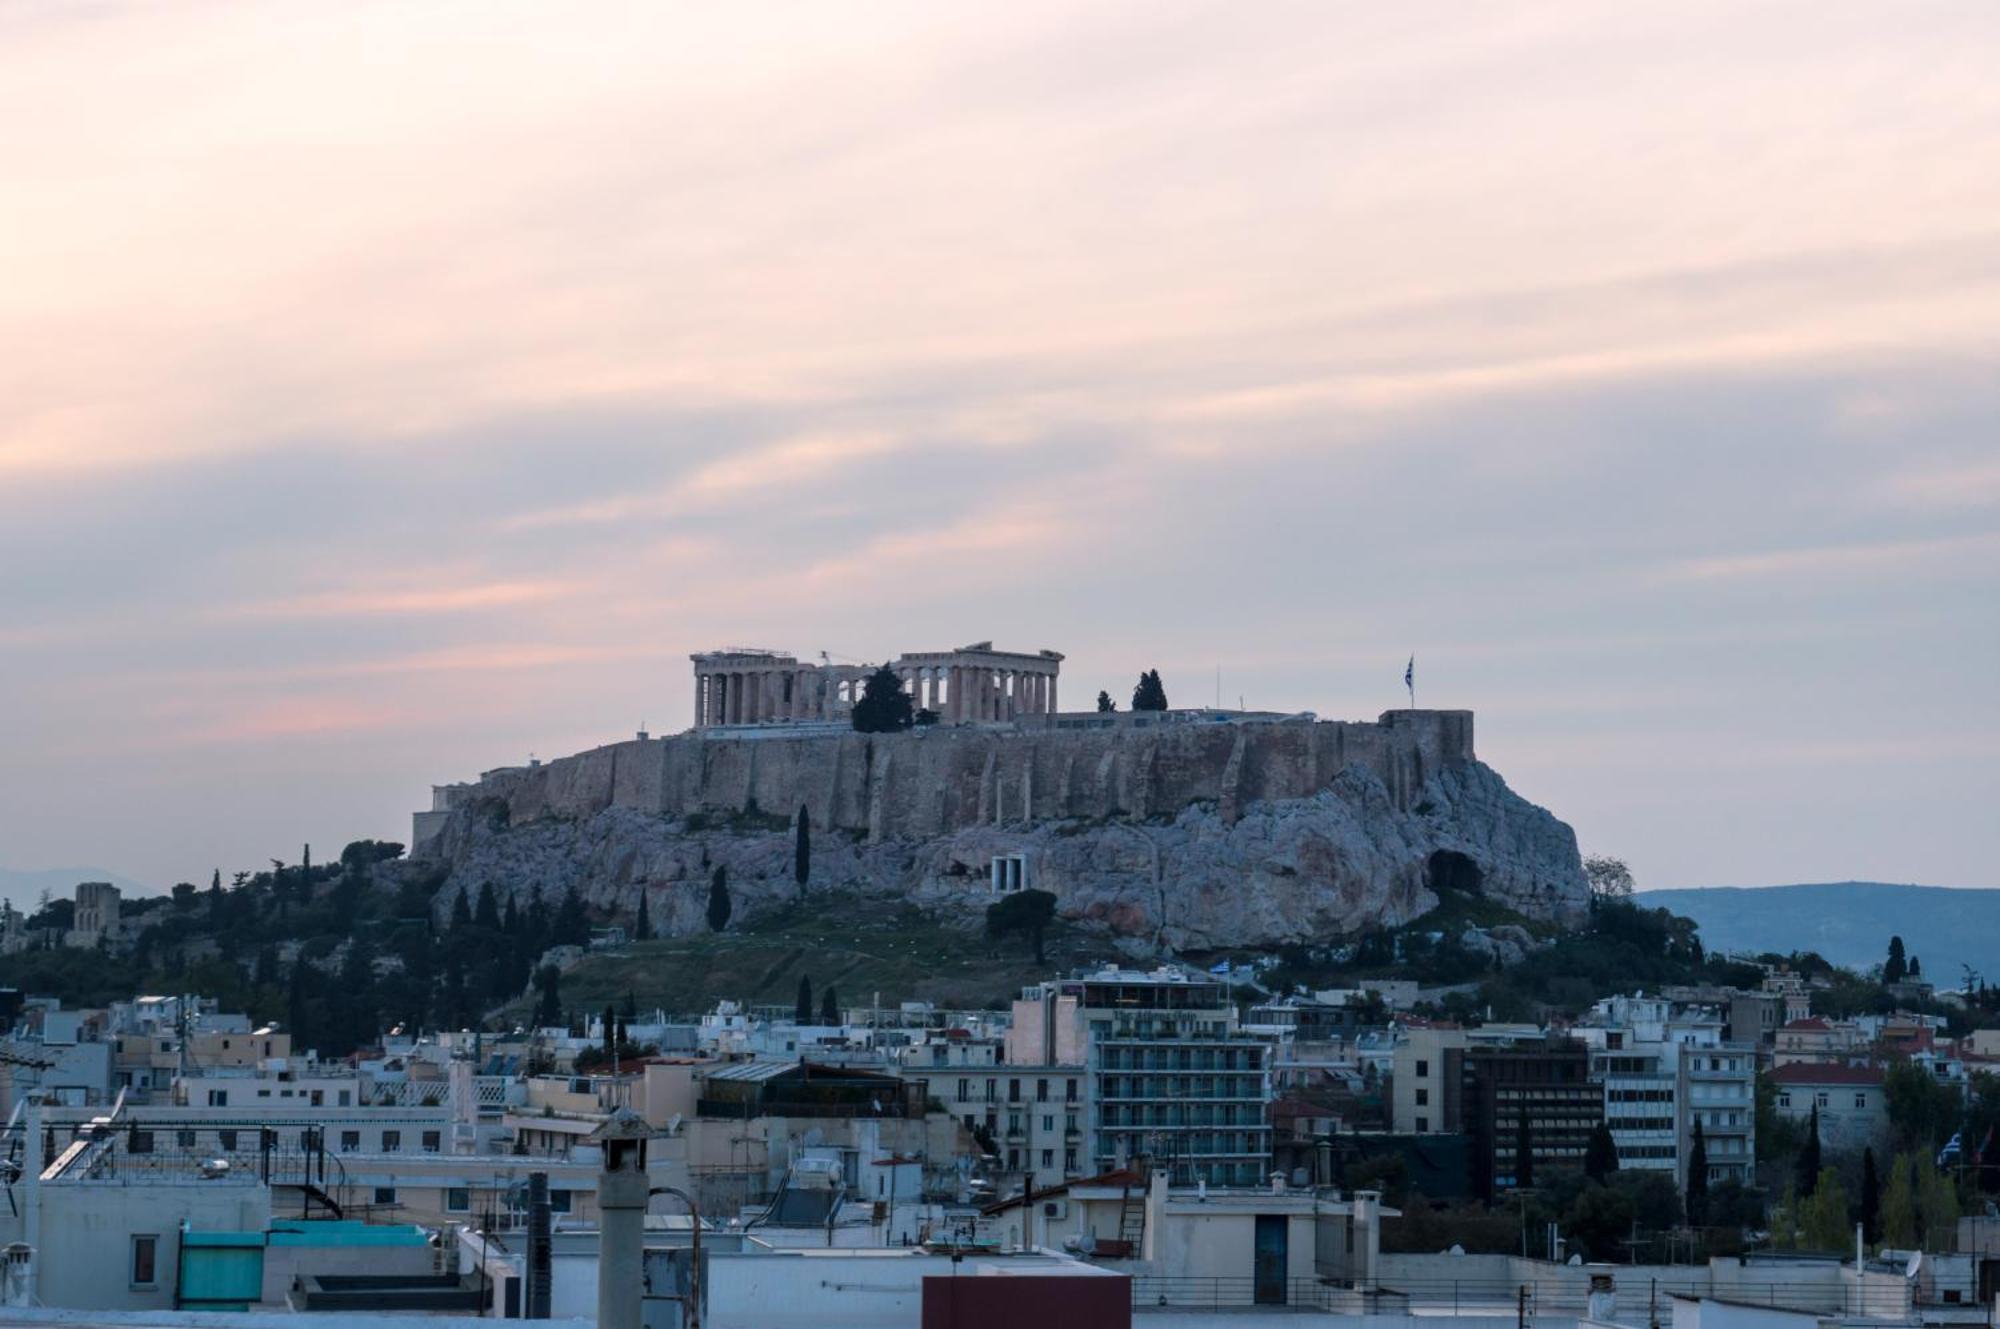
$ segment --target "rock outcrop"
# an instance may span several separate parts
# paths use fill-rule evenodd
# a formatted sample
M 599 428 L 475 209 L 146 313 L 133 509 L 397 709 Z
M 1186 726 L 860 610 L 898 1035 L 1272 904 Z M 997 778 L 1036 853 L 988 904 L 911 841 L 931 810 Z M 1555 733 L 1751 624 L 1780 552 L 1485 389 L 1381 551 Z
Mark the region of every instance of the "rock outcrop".
M 836 890 L 921 904 L 942 919 L 977 926 L 991 898 L 994 858 L 1022 855 L 1027 885 L 1054 893 L 1063 919 L 1104 933 L 1133 955 L 1315 941 L 1412 920 L 1436 904 L 1441 886 L 1476 892 L 1530 917 L 1566 923 L 1582 916 L 1588 894 L 1571 828 L 1509 790 L 1498 774 L 1471 756 L 1468 712 L 1401 712 L 1372 725 L 1301 721 L 999 735 L 972 730 L 886 736 L 709 740 L 693 735 L 621 745 L 542 766 L 491 773 L 477 784 L 449 787 L 419 827 L 418 854 L 448 870 L 441 901 L 490 881 L 502 893 L 577 891 L 602 914 L 629 919 L 644 891 L 653 926 L 667 936 L 703 931 L 711 872 L 725 867 L 739 920 L 794 897 L 792 816 L 802 807 L 814 828 L 810 891 Z

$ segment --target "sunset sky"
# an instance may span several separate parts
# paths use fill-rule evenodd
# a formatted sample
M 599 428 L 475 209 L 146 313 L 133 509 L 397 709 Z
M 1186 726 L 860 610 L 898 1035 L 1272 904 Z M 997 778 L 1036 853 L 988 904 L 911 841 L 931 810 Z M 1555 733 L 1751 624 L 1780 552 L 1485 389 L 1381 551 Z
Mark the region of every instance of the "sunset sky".
M 1476 709 L 1480 756 L 1652 887 L 1865 878 L 2000 886 L 2000 77 L 2000 5 L 1976 3 L 685 5 L 28 3 L 0 8 L 0 866 L 100 866 L 160 887 L 372 836 L 403 840 L 432 783 L 689 721 L 689 651 L 741 643 L 863 659 L 974 642 L 1062 650 L 1068 705 L 1157 667 L 1175 703 L 1224 701 L 1363 719 L 1398 704 L 1411 651 L 1421 704 Z

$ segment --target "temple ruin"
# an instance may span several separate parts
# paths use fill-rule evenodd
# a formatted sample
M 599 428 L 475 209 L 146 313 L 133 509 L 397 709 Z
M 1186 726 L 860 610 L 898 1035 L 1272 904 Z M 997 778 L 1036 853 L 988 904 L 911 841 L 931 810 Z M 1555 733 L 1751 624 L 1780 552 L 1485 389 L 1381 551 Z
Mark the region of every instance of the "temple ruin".
M 808 663 L 787 652 L 754 648 L 728 648 L 691 655 L 694 677 L 694 725 L 698 730 L 747 725 L 846 724 L 876 664 Z M 1057 679 L 1063 655 L 1055 651 L 1016 652 L 996 650 L 989 640 L 947 651 L 906 653 L 887 664 L 900 677 L 916 709 L 932 711 L 943 724 L 1005 723 L 1025 717 L 1054 714 L 1058 710 Z

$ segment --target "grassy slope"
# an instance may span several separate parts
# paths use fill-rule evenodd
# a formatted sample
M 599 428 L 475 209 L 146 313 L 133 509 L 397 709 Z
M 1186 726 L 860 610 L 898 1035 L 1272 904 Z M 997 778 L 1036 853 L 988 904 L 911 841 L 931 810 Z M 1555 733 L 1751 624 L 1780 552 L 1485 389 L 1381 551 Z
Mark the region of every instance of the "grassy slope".
M 721 998 L 789 1005 L 795 998 L 800 974 L 810 975 L 816 995 L 832 982 L 844 1007 L 865 1004 L 878 992 L 884 1005 L 918 998 L 960 1008 L 1005 1005 L 1025 985 L 1111 953 L 1056 926 L 1048 935 L 1047 964 L 1037 965 L 1026 942 L 1016 937 L 993 943 L 978 932 L 940 926 L 918 910 L 834 894 L 723 933 L 634 944 L 617 953 L 590 955 L 562 979 L 564 1005 L 591 1010 L 633 994 L 639 1007 L 692 1015 L 709 1009 Z

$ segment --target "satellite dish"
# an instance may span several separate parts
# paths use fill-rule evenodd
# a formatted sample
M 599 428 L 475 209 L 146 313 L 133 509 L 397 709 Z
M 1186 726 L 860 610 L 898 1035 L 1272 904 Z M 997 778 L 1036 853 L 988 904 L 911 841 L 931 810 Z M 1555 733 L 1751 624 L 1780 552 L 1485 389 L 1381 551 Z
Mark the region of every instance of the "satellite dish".
M 1919 1274 L 1922 1264 L 1922 1251 L 1912 1253 L 1905 1271 L 1906 1279 L 1915 1279 Z

